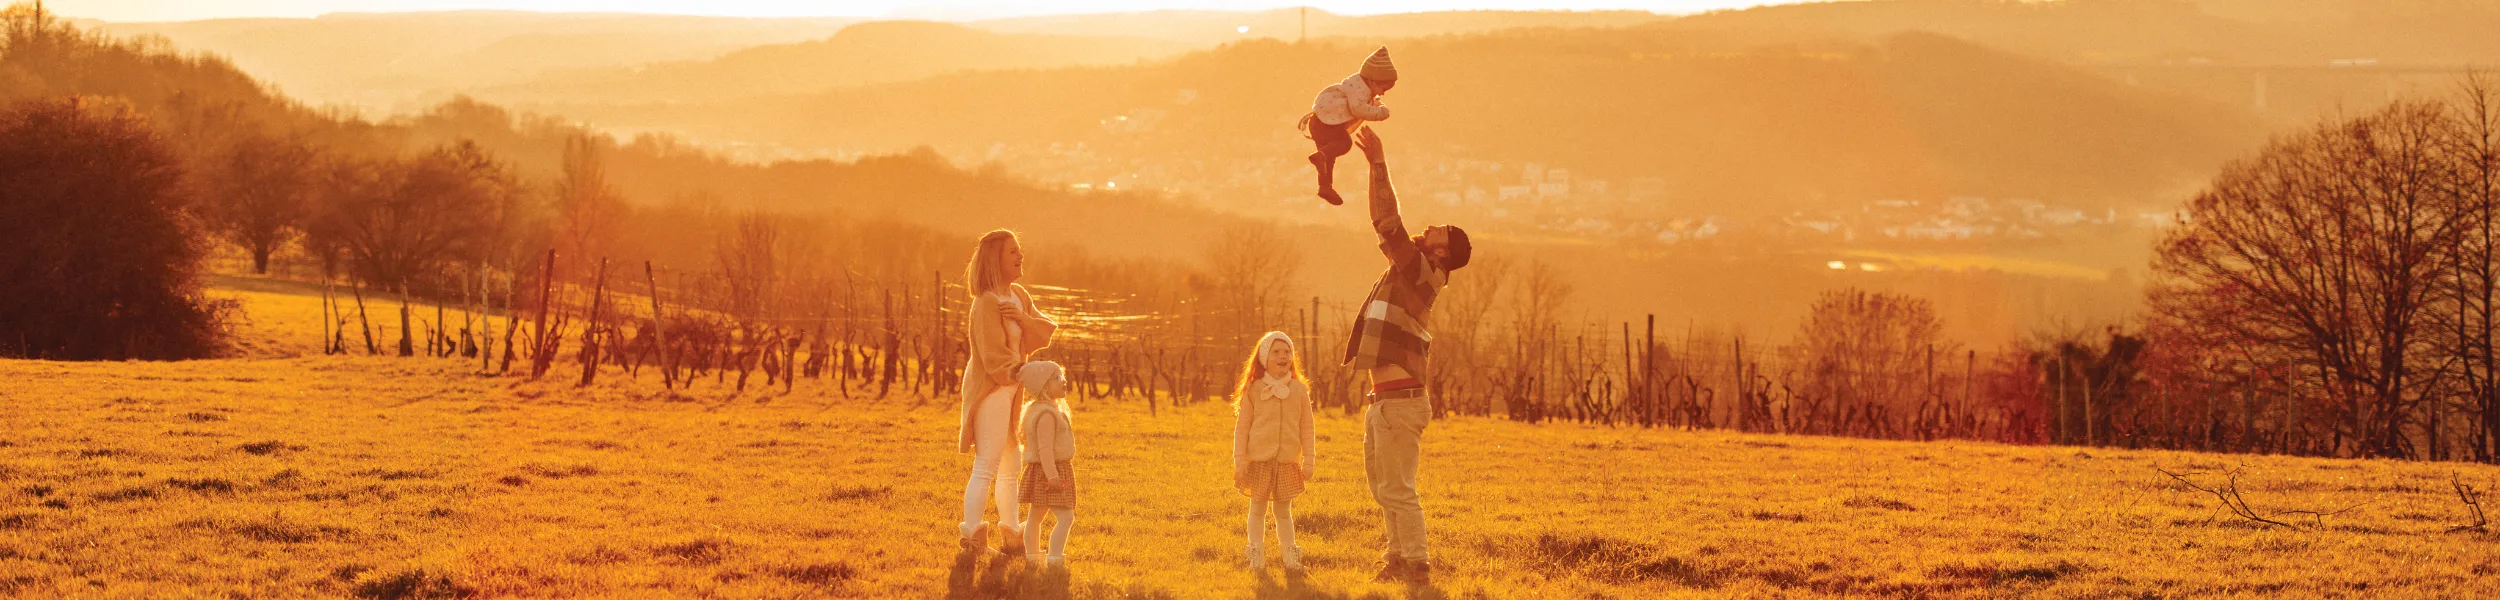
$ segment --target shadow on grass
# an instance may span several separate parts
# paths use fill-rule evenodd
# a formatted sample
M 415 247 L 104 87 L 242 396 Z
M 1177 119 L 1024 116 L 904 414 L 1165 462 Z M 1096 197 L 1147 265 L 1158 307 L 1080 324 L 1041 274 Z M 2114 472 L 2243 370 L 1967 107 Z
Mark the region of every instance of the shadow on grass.
M 947 597 L 951 599 L 1000 598 L 1059 600 L 1072 597 L 1071 586 L 1072 577 L 1068 569 L 1040 569 L 1019 557 L 985 551 L 973 556 L 958 555 L 949 573 Z
M 971 553 L 958 553 L 950 570 L 947 587 L 949 599 L 960 599 L 973 598 L 978 590 L 975 589 L 976 568 L 978 564 L 978 555 Z
M 1313 586 L 1304 575 L 1289 572 L 1279 575 L 1266 571 L 1257 575 L 1251 597 L 1261 599 L 1279 599 L 1350 600 L 1359 596 L 1343 590 L 1327 589 Z M 1424 600 L 1442 600 L 1449 596 L 1438 588 L 1429 585 L 1419 586 L 1405 586 L 1405 598 Z M 1364 598 L 1379 598 L 1376 592 L 1359 597 Z
M 949 572 L 947 597 L 951 599 L 979 599 L 1002 598 L 1041 600 L 1064 600 L 1073 597 L 1073 573 L 1067 568 L 1040 569 L 1022 559 L 985 551 L 972 556 L 957 555 Z M 1301 574 L 1267 571 L 1256 575 L 1251 597 L 1262 599 L 1350 600 L 1358 597 L 1348 591 L 1315 587 Z M 1116 596 L 1155 598 L 1171 597 L 1172 589 L 1107 589 L 1098 582 L 1089 585 L 1089 597 L 1107 592 Z M 1438 587 L 1409 585 L 1404 588 L 1404 598 L 1420 600 L 1444 600 L 1450 596 Z M 1359 597 L 1375 598 L 1381 596 L 1377 592 Z

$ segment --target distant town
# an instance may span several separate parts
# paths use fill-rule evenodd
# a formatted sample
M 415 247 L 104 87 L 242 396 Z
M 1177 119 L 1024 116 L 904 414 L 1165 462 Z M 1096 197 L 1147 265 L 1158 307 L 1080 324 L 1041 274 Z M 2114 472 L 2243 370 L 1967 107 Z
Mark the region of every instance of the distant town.
M 1711 204 L 1701 199 L 1681 197 L 1663 177 L 1639 177 L 1621 180 L 1579 175 L 1565 165 L 1530 162 L 1513 163 L 1417 153 L 1412 160 L 1425 167 L 1400 171 L 1398 183 L 1410 202 L 1428 201 L 1473 222 L 1491 224 L 1510 234 L 1562 236 L 1586 240 L 1678 245 L 1734 238 L 1811 244 L 1954 243 L 2002 243 L 2104 237 L 2119 230 L 2157 231 L 2177 223 L 2178 214 L 2167 211 L 2125 211 L 2105 206 L 2078 206 L 2044 199 L 1956 194 L 1922 198 L 1866 198 L 1847 210 L 1799 211 L 1777 217 L 1741 216 L 1691 209 Z M 1312 202 L 1313 174 L 1297 154 L 1270 161 L 1184 156 L 1124 160 L 1113 155 L 1143 156 L 1132 152 L 1099 152 L 1090 144 L 1069 142 L 1019 149 L 1000 143 L 983 157 L 1019 172 L 1060 174 L 1073 190 L 1158 190 L 1226 210 L 1290 219 Z M 1337 184 L 1359 203 L 1360 157 L 1342 158 Z M 1152 127 L 1161 110 L 1106 119 L 1107 129 Z

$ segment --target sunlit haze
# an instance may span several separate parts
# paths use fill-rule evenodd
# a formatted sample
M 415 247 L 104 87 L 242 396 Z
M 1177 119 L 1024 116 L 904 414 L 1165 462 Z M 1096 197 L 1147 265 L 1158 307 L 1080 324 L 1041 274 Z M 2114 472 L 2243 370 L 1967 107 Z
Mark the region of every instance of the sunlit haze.
M 1627 9 L 1676 14 L 1762 5 L 1798 3 L 1794 0 L 1397 0 L 1362 2 L 1326 1 L 1297 3 L 1284 0 L 1250 0 L 1195 2 L 1183 0 L 1102 0 L 1043 2 L 916 2 L 893 0 L 810 2 L 778 0 L 637 0 L 615 1 L 550 0 L 246 0 L 211 2 L 191 0 L 54 0 L 46 5 L 63 15 L 112 21 L 167 21 L 252 17 L 310 17 L 330 13 L 471 10 L 506 10 L 560 12 L 624 12 L 745 17 L 839 16 L 968 19 L 1055 14 L 1077 14 L 1176 9 L 1195 10 L 1264 10 L 1305 5 L 1339 14 L 1371 14 L 1451 10 L 1572 10 Z
M 2500 0 L 0 0 L 0 597 L 1365 598 L 2495 598 L 2500 570 L 2500 314 Z

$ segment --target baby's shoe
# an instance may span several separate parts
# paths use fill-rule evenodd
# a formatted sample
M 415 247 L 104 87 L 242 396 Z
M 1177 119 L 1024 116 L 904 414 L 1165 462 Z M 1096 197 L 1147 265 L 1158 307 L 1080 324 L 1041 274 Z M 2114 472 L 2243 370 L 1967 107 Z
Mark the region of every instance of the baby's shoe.
M 1284 569 L 1291 573 L 1299 574 L 1305 570 L 1304 566 L 1301 561 L 1301 553 L 1297 545 L 1287 545 L 1282 550 L 1282 559 Z
M 1256 544 L 1247 545 L 1246 552 L 1248 569 L 1255 571 L 1263 570 L 1265 566 L 1265 561 L 1263 549 L 1260 545 Z
M 1309 158 L 1317 173 L 1318 195 L 1331 205 L 1342 205 L 1344 201 L 1340 193 L 1335 190 L 1333 185 L 1335 161 L 1318 154 L 1313 154 Z

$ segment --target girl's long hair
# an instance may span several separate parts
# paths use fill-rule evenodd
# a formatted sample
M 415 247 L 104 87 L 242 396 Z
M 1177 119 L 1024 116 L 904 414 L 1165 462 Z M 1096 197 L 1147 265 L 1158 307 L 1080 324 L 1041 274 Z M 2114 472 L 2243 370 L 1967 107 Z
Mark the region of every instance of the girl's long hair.
M 1252 384 L 1267 376 L 1268 372 L 1264 364 L 1263 357 L 1270 344 L 1279 342 L 1291 345 L 1295 342 L 1286 334 L 1280 331 L 1272 331 L 1265 334 L 1254 347 L 1250 356 L 1245 362 L 1242 376 L 1232 396 L 1234 408 L 1238 411 L 1241 403 L 1247 396 Z M 1307 385 L 1307 378 L 1303 375 L 1302 363 L 1303 351 L 1296 345 L 1289 361 L 1292 371 L 1289 375 L 1294 381 Z
M 1005 229 L 998 229 L 985 234 L 980 238 L 973 256 L 968 264 L 965 283 L 968 293 L 973 300 L 979 300 L 982 294 L 1003 288 L 1006 284 L 1003 263 L 1006 244 L 1017 239 L 1015 232 Z

